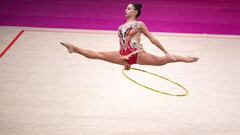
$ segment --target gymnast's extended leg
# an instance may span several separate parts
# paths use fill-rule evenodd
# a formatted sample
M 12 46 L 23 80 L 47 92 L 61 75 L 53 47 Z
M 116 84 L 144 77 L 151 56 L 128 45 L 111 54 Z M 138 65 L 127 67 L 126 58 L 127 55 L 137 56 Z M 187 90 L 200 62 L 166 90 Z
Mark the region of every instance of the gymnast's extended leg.
M 80 48 L 68 43 L 65 43 L 61 42 L 62 45 L 68 49 L 69 53 L 77 53 L 82 55 L 90 59 L 98 59 L 106 61 L 117 64 L 121 65 L 125 65 L 127 64 L 125 60 L 123 59 L 121 59 L 119 52 L 115 51 L 104 52 L 100 52 L 84 49 Z
M 199 58 L 197 57 L 186 57 L 177 55 L 163 56 L 161 57 L 147 53 L 148 52 L 143 51 L 143 52 L 138 53 L 137 63 L 141 65 L 150 65 L 159 66 L 164 65 L 170 63 L 177 62 L 181 62 L 190 63 L 198 61 Z

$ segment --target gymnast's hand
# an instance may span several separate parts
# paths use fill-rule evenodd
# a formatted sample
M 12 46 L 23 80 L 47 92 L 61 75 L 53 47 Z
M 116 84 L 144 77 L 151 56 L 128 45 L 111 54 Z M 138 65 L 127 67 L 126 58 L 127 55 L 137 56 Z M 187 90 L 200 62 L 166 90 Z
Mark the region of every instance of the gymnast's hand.
M 127 63 L 127 61 L 129 58 L 129 56 L 127 55 L 125 56 L 121 56 L 121 58 L 124 62 L 124 70 L 129 70 L 131 67 L 131 65 Z
M 128 64 L 124 64 L 124 70 L 130 70 L 131 66 L 131 65 Z

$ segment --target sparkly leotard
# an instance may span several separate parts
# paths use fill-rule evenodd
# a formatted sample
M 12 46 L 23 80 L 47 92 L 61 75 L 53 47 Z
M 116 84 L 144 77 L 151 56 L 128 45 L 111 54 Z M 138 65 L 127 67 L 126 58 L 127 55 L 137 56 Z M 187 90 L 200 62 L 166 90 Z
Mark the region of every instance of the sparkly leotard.
M 137 53 L 142 51 L 143 50 L 142 45 L 138 43 L 136 38 L 135 35 L 140 33 L 140 32 L 137 27 L 138 23 L 137 21 L 132 21 L 134 22 L 129 22 L 120 26 L 119 25 L 118 33 L 120 44 L 120 48 L 119 52 L 121 56 L 126 56 L 129 58 L 126 60 L 130 65 L 132 64 L 136 64 L 137 60 Z

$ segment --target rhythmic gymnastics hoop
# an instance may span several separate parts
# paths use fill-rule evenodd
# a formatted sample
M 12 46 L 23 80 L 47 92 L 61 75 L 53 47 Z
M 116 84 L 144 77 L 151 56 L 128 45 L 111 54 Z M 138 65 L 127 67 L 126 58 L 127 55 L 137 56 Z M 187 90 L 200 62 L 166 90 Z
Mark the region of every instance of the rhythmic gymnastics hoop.
M 151 72 L 146 71 L 141 69 L 135 68 L 129 68 L 132 70 L 140 71 L 151 75 L 156 76 L 174 84 L 178 86 L 184 90 L 186 92 L 182 94 L 174 94 L 166 92 L 163 92 L 159 90 L 152 88 L 142 84 L 131 78 L 123 71 L 127 71 L 124 69 L 122 70 L 122 74 L 129 80 L 140 86 L 153 91 L 159 93 L 171 96 L 187 96 L 188 94 L 188 90 L 184 87 L 178 83 L 167 78 Z

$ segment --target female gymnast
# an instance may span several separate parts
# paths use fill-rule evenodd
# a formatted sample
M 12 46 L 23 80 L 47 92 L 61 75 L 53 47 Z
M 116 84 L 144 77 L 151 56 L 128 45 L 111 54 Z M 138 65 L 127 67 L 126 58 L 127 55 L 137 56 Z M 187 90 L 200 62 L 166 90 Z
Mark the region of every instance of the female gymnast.
M 81 48 L 75 46 L 71 44 L 67 43 L 60 42 L 62 45 L 68 49 L 69 53 L 77 53 L 91 59 L 98 59 L 106 61 L 117 64 L 124 65 L 124 69 L 129 70 L 132 64 L 149 65 L 159 66 L 164 65 L 168 63 L 179 62 L 183 62 L 190 63 L 198 61 L 199 57 L 187 57 L 170 54 L 162 45 L 149 31 L 146 25 L 141 21 L 137 21 L 137 17 L 139 17 L 141 13 L 141 9 L 142 5 L 134 3 L 129 3 L 125 11 L 126 22 L 124 24 L 120 25 L 118 29 L 118 33 L 120 44 L 120 51 L 100 52 L 94 51 Z M 164 52 L 165 56 L 158 56 L 148 53 L 142 48 L 142 44 L 140 44 L 140 37 L 142 33 L 155 45 L 161 50 Z

